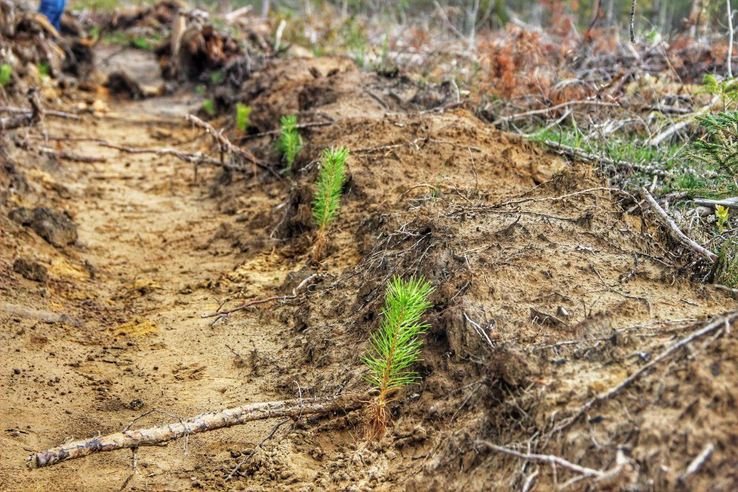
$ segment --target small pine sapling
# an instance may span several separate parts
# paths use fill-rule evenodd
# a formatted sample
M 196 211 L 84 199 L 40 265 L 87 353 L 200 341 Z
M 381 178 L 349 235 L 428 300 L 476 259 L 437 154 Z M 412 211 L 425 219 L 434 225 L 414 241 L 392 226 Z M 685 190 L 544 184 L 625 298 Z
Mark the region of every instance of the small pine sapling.
M 416 381 L 421 377 L 412 367 L 418 361 L 422 343 L 420 336 L 427 331 L 429 324 L 420 320 L 427 309 L 432 308 L 432 304 L 428 299 L 435 289 L 424 278 L 412 276 L 408 281 L 396 276 L 388 282 L 382 318 L 379 329 L 370 339 L 370 347 L 362 360 L 369 370 L 366 380 L 380 392 L 371 405 L 370 416 L 364 436 L 371 441 L 382 437 L 391 421 L 391 415 L 388 408 L 393 393 L 399 389 Z
M 701 140 L 694 142 L 693 147 L 695 151 L 690 155 L 695 159 L 715 168 L 732 176 L 738 175 L 738 152 L 734 149 L 738 148 L 738 112 L 712 114 L 697 118 L 706 135 Z
M 319 262 L 322 256 L 322 252 L 326 239 L 328 227 L 338 214 L 345 179 L 346 163 L 349 154 L 349 150 L 343 147 L 324 149 L 318 178 L 316 184 L 316 189 L 312 207 L 313 216 L 319 229 L 314 243 L 313 262 Z
M 12 74 L 12 68 L 8 63 L 3 63 L 0 67 L 0 86 L 5 87 L 10 83 Z
M 249 119 L 252 109 L 250 106 L 244 104 L 238 103 L 236 107 L 236 125 L 239 131 L 245 132 L 248 127 L 250 123 Z
M 281 125 L 280 137 L 277 143 L 277 147 L 284 157 L 287 163 L 287 173 L 290 174 L 296 156 L 302 148 L 303 144 L 300 136 L 297 130 L 297 118 L 294 114 L 289 116 L 283 116 L 280 121 Z

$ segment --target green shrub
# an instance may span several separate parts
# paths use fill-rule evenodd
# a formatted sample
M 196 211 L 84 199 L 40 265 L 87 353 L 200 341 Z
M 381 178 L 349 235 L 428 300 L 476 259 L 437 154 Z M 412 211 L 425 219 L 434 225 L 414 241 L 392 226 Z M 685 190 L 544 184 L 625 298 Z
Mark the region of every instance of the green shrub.
M 391 417 L 386 405 L 395 391 L 418 380 L 419 376 L 412 366 L 418 361 L 422 343 L 420 337 L 430 326 L 421 320 L 422 316 L 433 305 L 428 300 L 434 289 L 430 284 L 421 277 L 412 277 L 407 281 L 395 276 L 388 284 L 382 318 L 379 329 L 370 339 L 370 348 L 362 360 L 369 370 L 368 374 L 365 378 L 370 384 L 379 390 L 379 394 L 373 403 L 371 418 L 367 426 L 366 437 L 370 439 L 380 438 L 384 434 Z

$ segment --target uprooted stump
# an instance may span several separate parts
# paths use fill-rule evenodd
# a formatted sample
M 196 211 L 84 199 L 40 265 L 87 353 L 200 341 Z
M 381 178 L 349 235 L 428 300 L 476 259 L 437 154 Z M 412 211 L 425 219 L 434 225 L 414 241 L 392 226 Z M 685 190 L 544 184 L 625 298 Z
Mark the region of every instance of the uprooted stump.
M 334 396 L 256 403 L 212 413 L 205 413 L 180 422 L 158 427 L 136 430 L 128 430 L 104 436 L 73 442 L 31 455 L 28 459 L 29 468 L 37 468 L 54 465 L 62 462 L 87 456 L 94 453 L 156 445 L 190 435 L 243 424 L 253 421 L 279 417 L 297 417 L 309 415 L 328 414 L 333 412 L 354 410 L 362 406 L 370 400 L 369 392 Z

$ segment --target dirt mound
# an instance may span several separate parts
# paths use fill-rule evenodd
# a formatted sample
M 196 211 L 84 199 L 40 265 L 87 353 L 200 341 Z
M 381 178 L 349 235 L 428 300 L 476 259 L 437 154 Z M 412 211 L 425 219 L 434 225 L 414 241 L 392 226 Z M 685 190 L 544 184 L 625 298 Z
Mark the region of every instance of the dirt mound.
M 197 177 L 173 157 L 118 153 L 91 140 L 66 141 L 81 153 L 105 155 L 109 163 L 66 166 L 49 175 L 7 153 L 13 163 L 1 177 L 7 188 L 0 221 L 0 249 L 7 258 L 31 258 L 49 271 L 44 290 L 2 261 L 1 342 L 11 355 L 0 362 L 4 431 L 0 481 L 5 489 L 84 487 L 246 487 L 264 489 L 345 488 L 474 489 L 522 487 L 528 482 L 546 490 L 581 475 L 491 451 L 490 444 L 561 457 L 594 470 L 611 470 L 620 459 L 621 469 L 608 485 L 580 479 L 575 486 L 731 488 L 738 478 L 734 476 L 736 341 L 728 328 L 667 361 L 563 428 L 564 420 L 594 396 L 617 386 L 706 318 L 734 307 L 734 301 L 714 288 L 690 282 L 653 225 L 639 213 L 633 197 L 611 188 L 587 166 L 563 161 L 518 138 L 495 131 L 460 106 L 452 86 L 421 87 L 405 76 L 386 77 L 359 71 L 345 58 L 277 60 L 243 84 L 239 100 L 251 106 L 252 133 L 229 136 L 276 169 L 273 132 L 283 115 L 297 113 L 300 123 L 322 122 L 299 130 L 306 144 L 287 179 L 264 173 L 200 170 Z M 130 456 L 114 452 L 31 472 L 21 465 L 27 453 L 77 438 L 119 430 L 142 413 L 159 408 L 169 415 L 147 415 L 146 425 L 253 401 L 326 395 L 364 389 L 362 357 L 370 334 L 378 328 L 386 281 L 394 275 L 422 274 L 436 286 L 420 368 L 423 381 L 402 391 L 392 403 L 394 425 L 382 442 L 366 443 L 362 438 L 363 412 L 233 428 L 188 438 L 186 456 L 178 445 L 137 451 L 139 474 L 130 473 Z M 198 131 L 160 118 L 158 105 L 175 106 L 175 98 L 132 103 L 112 102 L 118 110 L 95 126 L 97 140 L 208 150 Z M 310 205 L 320 152 L 331 145 L 351 149 L 345 195 L 321 265 L 310 262 L 313 227 Z M 60 251 L 6 217 L 9 208 L 50 207 L 70 210 L 80 233 L 77 241 Z M 289 293 L 307 281 L 307 288 L 268 306 L 203 320 L 199 316 L 248 301 Z M 708 443 L 713 451 L 694 474 L 686 471 Z M 89 127 L 75 127 L 68 136 L 88 136 Z M 62 132 L 60 123 L 50 123 L 50 132 Z

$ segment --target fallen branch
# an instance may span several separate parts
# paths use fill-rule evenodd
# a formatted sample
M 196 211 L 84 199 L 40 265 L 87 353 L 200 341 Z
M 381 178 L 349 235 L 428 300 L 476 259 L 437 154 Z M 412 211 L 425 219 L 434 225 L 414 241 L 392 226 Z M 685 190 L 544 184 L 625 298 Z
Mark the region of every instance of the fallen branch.
M 716 254 L 706 249 L 696 242 L 685 235 L 657 202 L 647 189 L 644 186 L 641 191 L 643 196 L 657 215 L 658 215 L 663 223 L 669 230 L 674 238 L 692 250 L 712 263 L 716 261 L 718 257 Z
M 31 106 L 31 111 L 26 110 L 24 113 L 4 118 L 0 118 L 0 132 L 4 132 L 4 131 L 33 125 L 41 121 L 44 115 L 44 111 L 41 107 L 35 87 L 28 90 L 28 100 Z
M 223 134 L 223 133 L 216 130 L 212 125 L 189 113 L 186 117 L 187 120 L 197 126 L 206 130 L 221 147 L 222 150 L 226 152 L 235 154 L 243 158 L 257 166 L 268 171 L 281 180 L 283 178 L 269 166 L 259 160 L 249 151 L 231 143 Z
M 320 121 L 316 122 L 311 122 L 298 124 L 294 127 L 297 129 L 302 129 L 314 127 L 328 126 L 336 123 L 336 121 Z M 258 133 L 245 135 L 239 139 L 242 141 L 269 135 L 280 134 L 282 130 L 281 129 L 277 129 Z
M 218 311 L 208 314 L 201 315 L 201 318 L 209 318 L 219 316 L 224 316 L 235 312 L 240 311 L 252 306 L 263 304 L 274 301 L 294 299 L 297 298 L 297 293 L 303 289 L 303 287 L 307 288 L 306 286 L 309 281 L 319 275 L 317 274 L 313 274 L 304 279 L 293 291 L 291 295 L 281 296 L 275 296 L 258 300 L 250 301 L 231 309 L 222 311 Z
M 98 145 L 104 147 L 118 150 L 125 153 L 142 154 L 171 155 L 189 163 L 199 164 L 204 163 L 227 167 L 235 169 L 241 169 L 234 166 L 231 166 L 216 159 L 201 153 L 187 153 L 168 148 L 138 148 L 111 144 L 104 141 L 97 141 Z
M 572 101 L 541 109 L 528 111 L 507 116 L 498 119 L 491 124 L 496 125 L 524 117 L 529 116 L 548 113 L 556 110 L 573 106 L 589 106 L 612 107 L 621 107 L 621 104 L 594 100 L 581 100 L 577 101 Z
M 577 148 L 561 144 L 551 140 L 545 140 L 543 143 L 553 151 L 559 154 L 564 155 L 587 162 L 596 163 L 601 162 L 610 165 L 626 168 L 630 170 L 643 172 L 654 176 L 669 177 L 674 173 L 651 166 L 647 166 L 631 162 L 612 159 L 608 157 L 585 152 Z
M 74 114 L 52 110 L 45 110 L 44 113 L 45 116 L 55 117 L 65 119 L 80 120 L 80 116 Z M 0 113 L 8 113 L 23 116 L 27 116 L 32 114 L 32 110 L 21 108 L 11 107 L 5 106 L 0 108 Z
M 477 444 L 482 445 L 494 451 L 506 454 L 529 461 L 535 461 L 545 463 L 564 468 L 589 478 L 593 478 L 599 481 L 604 479 L 613 477 L 619 473 L 626 461 L 624 456 L 619 456 L 614 467 L 610 470 L 606 471 L 598 470 L 578 465 L 560 457 L 553 455 L 547 455 L 528 453 L 522 453 L 513 449 L 497 445 L 485 440 L 478 440 Z
M 611 398 L 629 386 L 655 366 L 689 343 L 714 331 L 729 326 L 738 318 L 738 311 L 734 311 L 715 319 L 702 328 L 681 339 L 664 350 L 650 362 L 640 368 L 618 385 L 605 392 L 595 396 L 582 406 L 567 420 L 553 430 L 551 434 L 565 430 L 583 416 L 596 405 Z
M 51 148 L 45 147 L 39 147 L 39 150 L 43 153 L 54 156 L 60 159 L 68 160 L 77 162 L 90 163 L 96 163 L 107 162 L 106 158 L 99 157 L 85 156 L 72 153 L 64 151 L 58 151 Z
M 309 398 L 249 404 L 219 412 L 202 414 L 180 422 L 158 427 L 136 430 L 128 430 L 108 435 L 70 443 L 31 455 L 28 459 L 29 468 L 37 468 L 54 465 L 64 461 L 81 458 L 94 453 L 126 449 L 135 449 L 142 446 L 160 445 L 169 441 L 195 434 L 247 423 L 253 421 L 281 417 L 298 417 L 308 415 L 315 415 L 349 411 L 360 407 L 370 400 L 368 392 L 327 397 Z
M 713 208 L 717 205 L 719 205 L 727 208 L 738 209 L 738 196 L 729 198 L 717 200 L 698 198 L 696 198 L 693 200 L 695 204 L 699 205 Z

